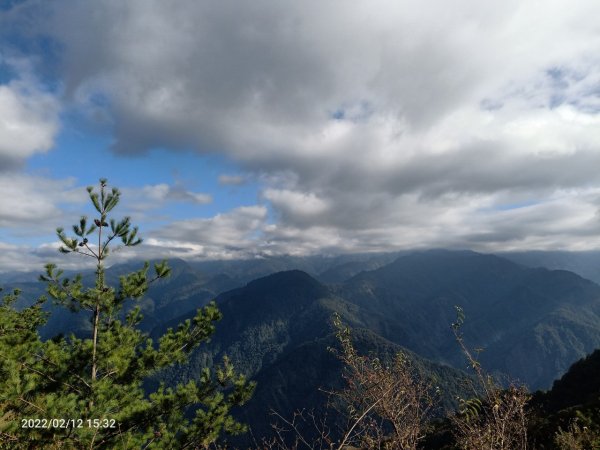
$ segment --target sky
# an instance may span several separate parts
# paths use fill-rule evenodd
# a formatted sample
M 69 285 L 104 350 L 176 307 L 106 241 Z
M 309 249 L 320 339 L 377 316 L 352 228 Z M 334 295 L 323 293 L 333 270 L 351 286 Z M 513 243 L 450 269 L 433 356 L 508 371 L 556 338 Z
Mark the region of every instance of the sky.
M 79 267 L 81 259 L 58 255 L 54 229 L 75 223 L 82 214 L 92 215 L 85 188 L 104 176 L 123 193 L 115 216 L 130 216 L 145 239 L 143 246 L 122 250 L 116 257 L 212 259 L 382 251 L 425 248 L 466 248 L 480 251 L 600 249 L 600 3 L 594 0 L 507 0 L 502 2 L 397 0 L 311 1 L 97 0 L 0 0 L 0 271 L 38 270 L 47 262 L 57 260 L 63 267 Z

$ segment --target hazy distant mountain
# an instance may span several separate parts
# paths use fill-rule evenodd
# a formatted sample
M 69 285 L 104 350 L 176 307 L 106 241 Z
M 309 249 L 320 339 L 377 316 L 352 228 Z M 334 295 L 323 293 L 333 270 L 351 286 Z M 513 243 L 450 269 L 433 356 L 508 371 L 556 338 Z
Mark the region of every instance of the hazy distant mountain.
M 290 270 L 301 270 L 323 282 L 337 282 L 342 281 L 364 270 L 371 270 L 393 261 L 402 253 L 399 252 L 387 253 L 350 254 L 331 256 L 322 255 L 302 256 L 265 256 L 242 260 L 203 261 L 189 263 L 196 269 L 206 274 L 225 274 L 238 281 L 243 285 L 252 280 L 278 272 Z
M 390 263 L 399 256 L 397 253 L 390 253 L 388 254 L 380 254 L 367 259 L 344 262 L 335 265 L 324 271 L 317 276 L 319 280 L 326 283 L 341 283 L 360 273 L 360 272 L 374 270 L 385 265 Z
M 514 252 L 500 253 L 499 255 L 520 264 L 530 267 L 544 267 L 550 269 L 556 269 L 567 270 L 600 284 L 600 251 L 584 251 L 580 252 L 562 251 L 525 251 L 523 252 Z

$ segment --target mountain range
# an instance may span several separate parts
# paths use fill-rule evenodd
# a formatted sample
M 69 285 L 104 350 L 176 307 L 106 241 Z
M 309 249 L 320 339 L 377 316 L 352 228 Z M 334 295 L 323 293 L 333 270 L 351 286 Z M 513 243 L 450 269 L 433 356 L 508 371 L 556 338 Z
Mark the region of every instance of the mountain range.
M 571 364 L 600 347 L 600 286 L 570 271 L 526 266 L 521 255 L 510 257 L 463 251 L 432 250 L 428 251 L 332 258 L 270 258 L 241 262 L 188 263 L 180 260 L 170 261 L 173 272 L 171 278 L 153 285 L 141 304 L 144 315 L 143 328 L 155 337 L 193 315 L 196 309 L 214 298 L 223 314 L 223 318 L 210 342 L 194 351 L 188 364 L 171 368 L 160 375 L 162 379 L 172 382 L 195 378 L 203 366 L 216 364 L 222 356 L 228 355 L 237 369 L 259 382 L 254 398 L 241 413 L 259 436 L 268 431 L 271 409 L 287 417 L 302 408 L 322 408 L 327 401 L 324 391 L 340 388 L 342 366 L 328 348 L 337 345 L 330 319 L 336 312 L 351 329 L 359 351 L 387 357 L 401 350 L 438 389 L 447 408 L 464 386 L 467 364 L 449 325 L 456 320 L 455 306 L 460 306 L 466 318 L 461 330 L 468 346 L 476 351 L 483 367 L 505 379 L 518 380 L 533 389 L 547 389 L 568 370 Z M 53 313 L 43 332 L 46 337 L 72 331 L 83 335 L 89 326 L 87 317 L 49 306 Z M 44 286 L 23 281 L 14 283 L 24 291 L 23 305 L 29 302 Z M 118 274 L 137 269 L 140 265 L 130 263 L 108 269 L 107 277 L 114 282 Z M 530 266 L 536 266 L 544 258 L 529 256 Z
M 466 361 L 449 326 L 456 318 L 455 305 L 459 305 L 467 316 L 462 330 L 465 341 L 471 348 L 480 348 L 479 358 L 485 368 L 503 378 L 525 383 L 531 389 L 546 389 L 569 368 L 571 364 L 600 346 L 600 286 L 571 272 L 526 267 L 497 256 L 464 251 L 429 251 L 404 255 L 373 270 L 364 270 L 342 282 L 325 284 L 305 272 L 296 270 L 280 272 L 254 280 L 244 286 L 221 294 L 216 299 L 224 317 L 210 343 L 198 349 L 187 366 L 172 368 L 165 377 L 179 381 L 194 377 L 203 365 L 211 365 L 227 354 L 238 368 L 260 382 L 255 397 L 245 412 L 255 429 L 269 420 L 266 416 L 270 408 L 289 416 L 296 409 L 319 407 L 328 399 L 319 391 L 336 389 L 341 379 L 339 363 L 325 348 L 335 345 L 330 320 L 335 311 L 353 329 L 360 349 L 380 355 L 403 351 L 433 379 L 439 380 L 446 404 L 459 392 L 465 378 Z M 192 316 L 191 311 L 154 329 L 152 334 L 160 335 L 166 328 Z

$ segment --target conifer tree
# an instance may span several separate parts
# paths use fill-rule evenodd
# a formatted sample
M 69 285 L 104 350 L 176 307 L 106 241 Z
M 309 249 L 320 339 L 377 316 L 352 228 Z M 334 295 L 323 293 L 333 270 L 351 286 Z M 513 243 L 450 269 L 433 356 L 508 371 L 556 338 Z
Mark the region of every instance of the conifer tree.
M 139 306 L 124 308 L 127 301 L 136 301 L 143 297 L 150 283 L 169 276 L 170 270 L 165 262 L 154 265 L 154 273 L 150 277 L 148 262 L 137 272 L 121 276 L 118 287 L 106 284 L 104 264 L 116 241 L 127 247 L 139 245 L 138 228 L 132 226 L 128 217 L 118 221 L 110 216 L 121 197 L 117 188 L 108 189 L 106 180 L 101 178 L 98 192 L 88 186 L 89 196 L 97 215 L 91 222 L 85 215 L 74 227 L 70 238 L 62 228 L 57 229 L 61 253 L 72 253 L 94 259 L 96 264 L 95 283 L 90 288 L 83 283 L 81 275 L 69 280 L 54 264 L 47 264 L 42 280 L 48 284 L 48 294 L 57 303 L 74 311 L 88 311 L 93 331 L 89 337 L 59 337 L 43 342 L 37 330 L 46 320 L 41 299 L 31 307 L 19 311 L 13 307 L 19 292 L 6 295 L 0 306 L 0 448 L 87 448 L 158 449 L 209 448 L 224 432 L 234 434 L 245 431 L 245 426 L 232 418 L 231 409 L 244 403 L 250 398 L 254 385 L 235 372 L 227 359 L 211 370 L 205 367 L 196 380 L 170 387 L 161 384 L 154 392 L 144 392 L 143 381 L 169 365 L 186 362 L 191 351 L 211 336 L 221 315 L 214 302 L 198 310 L 194 318 L 183 323 L 175 330 L 169 329 L 156 343 L 137 328 L 142 318 Z

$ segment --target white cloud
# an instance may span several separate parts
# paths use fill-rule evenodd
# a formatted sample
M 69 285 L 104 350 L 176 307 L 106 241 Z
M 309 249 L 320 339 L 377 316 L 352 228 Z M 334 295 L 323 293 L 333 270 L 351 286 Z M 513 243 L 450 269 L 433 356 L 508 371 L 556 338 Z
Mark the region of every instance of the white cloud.
M 231 211 L 206 219 L 192 219 L 172 222 L 167 226 L 152 233 L 148 243 L 154 246 L 172 248 L 184 252 L 189 257 L 202 257 L 206 258 L 217 257 L 245 256 L 255 248 L 260 238 L 261 232 L 267 218 L 267 210 L 264 206 L 257 205 L 237 208 Z
M 173 202 L 182 203 L 188 203 L 200 207 L 212 203 L 213 199 L 211 194 L 192 191 L 177 183 L 173 185 L 165 183 L 158 183 L 160 184 L 146 185 L 139 187 L 129 187 L 120 189 L 122 192 L 122 205 L 123 210 L 133 212 L 135 221 L 151 222 L 154 219 L 165 220 L 165 216 L 155 213 Z
M 328 202 L 311 193 L 305 193 L 282 189 L 266 189 L 263 194 L 264 198 L 268 200 L 275 209 L 281 214 L 284 221 L 289 221 L 300 224 L 305 223 L 311 224 L 319 221 L 319 217 L 329 210 Z
M 30 69 L 27 63 L 22 61 L 2 60 L 0 57 L 0 64 L 4 63 L 20 73 L 20 77 L 16 78 L 5 84 L 0 84 L 0 170 L 22 162 L 35 153 L 44 153 L 53 147 L 55 138 L 59 128 L 59 103 L 55 96 L 45 91 L 29 73 Z
M 212 202 L 212 196 L 209 194 L 190 191 L 185 189 L 181 186 L 177 185 L 173 186 L 163 183 L 155 185 L 148 185 L 143 187 L 138 195 L 154 202 L 163 202 L 167 200 L 188 202 L 198 204 L 207 204 Z
M 4 272 L 33 272 L 36 276 L 44 272 L 44 266 L 49 263 L 54 263 L 61 269 L 81 272 L 95 270 L 96 264 L 94 259 L 73 253 L 66 255 L 59 252 L 59 242 L 47 242 L 37 246 L 12 244 L 0 242 L 0 274 Z M 111 265 L 146 256 L 146 252 L 140 252 L 138 247 L 132 248 L 117 248 L 106 262 Z M 148 252 L 148 257 L 158 259 L 173 256 L 163 246 L 161 255 Z
M 59 221 L 66 216 L 79 217 L 78 213 L 73 212 L 71 205 L 81 206 L 85 202 L 87 194 L 84 189 L 76 188 L 74 179 L 58 180 L 53 180 L 42 177 L 16 174 L 0 173 L 0 191 L 2 195 L 2 201 L 0 201 L 0 227 L 11 229 L 17 234 L 46 234 L 60 225 Z

